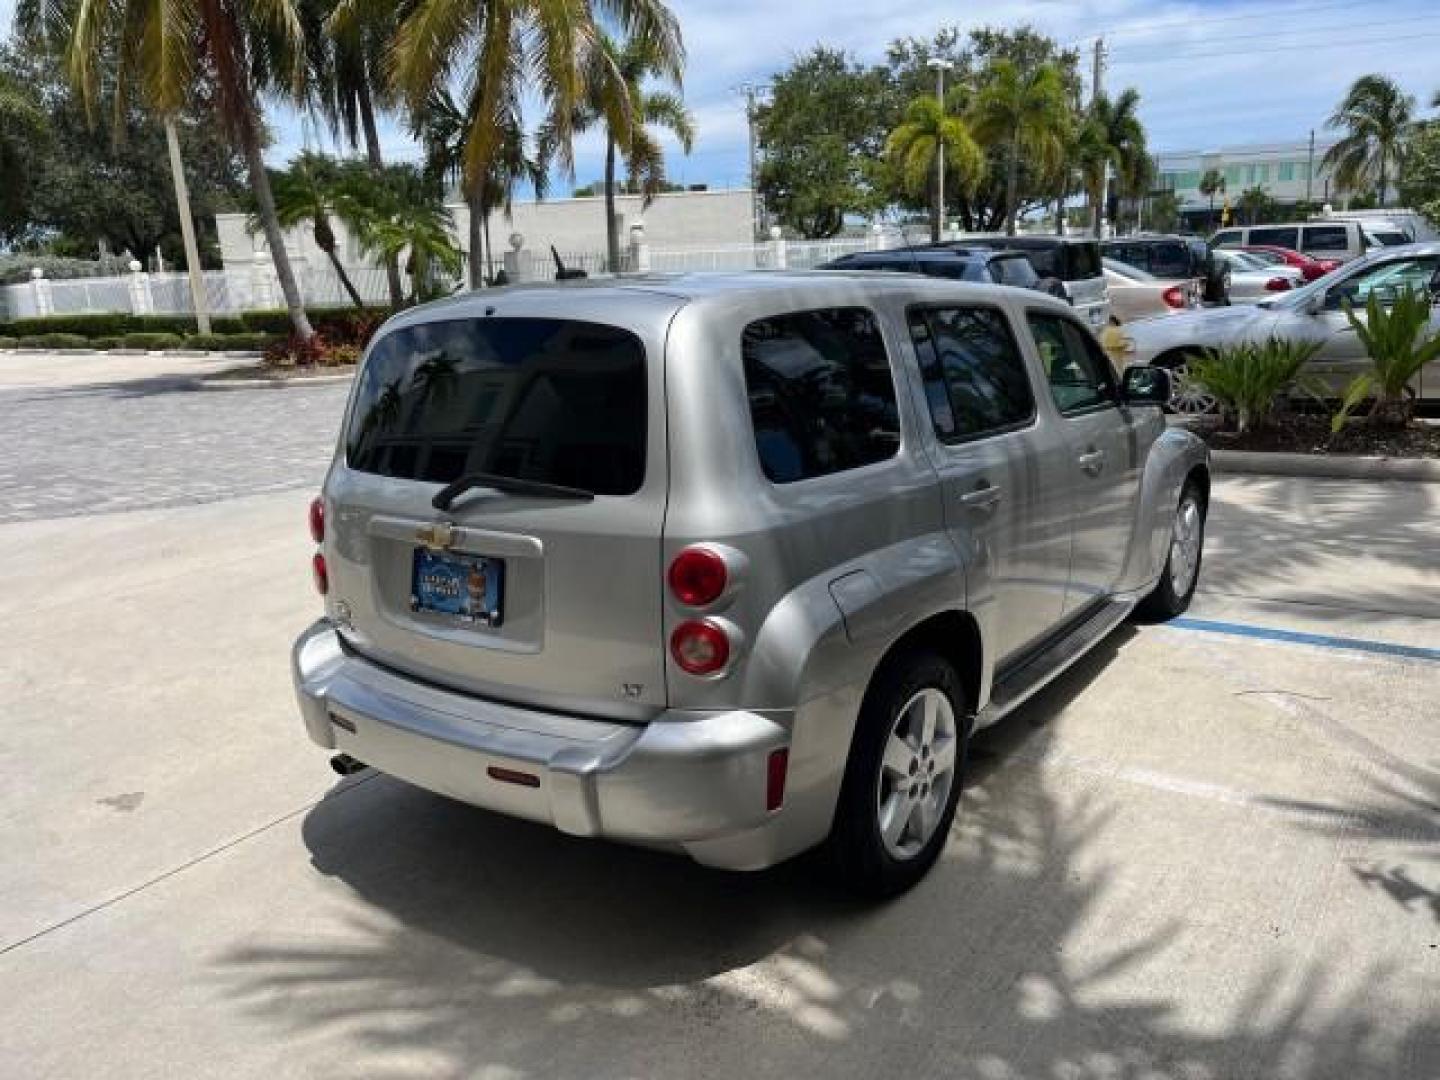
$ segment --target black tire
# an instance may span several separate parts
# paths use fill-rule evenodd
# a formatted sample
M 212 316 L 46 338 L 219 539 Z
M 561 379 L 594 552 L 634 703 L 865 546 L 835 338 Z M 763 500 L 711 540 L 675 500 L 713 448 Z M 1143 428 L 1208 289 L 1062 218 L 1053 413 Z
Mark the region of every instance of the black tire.
M 1185 483 L 1172 520 L 1172 542 L 1168 545 L 1165 564 L 1155 589 L 1137 605 L 1136 613 L 1148 621 L 1164 621 L 1179 616 L 1187 610 L 1195 593 L 1203 566 L 1204 530 L 1208 507 L 1199 485 L 1192 479 Z M 1188 499 L 1193 501 L 1198 510 L 1199 534 L 1194 567 L 1187 587 L 1177 590 L 1172 566 L 1176 556 L 1174 536 L 1181 509 Z
M 859 715 L 828 847 L 839 876 L 845 887 L 868 897 L 883 898 L 901 894 L 921 880 L 938 858 L 947 841 L 963 786 L 971 725 L 966 691 L 953 666 L 937 653 L 926 650 L 897 655 L 884 663 L 866 693 Z M 884 751 L 902 708 L 924 689 L 936 688 L 947 696 L 954 716 L 957 741 L 953 777 L 948 797 L 931 836 L 915 855 L 899 860 L 888 851 L 881 835 L 876 802 Z

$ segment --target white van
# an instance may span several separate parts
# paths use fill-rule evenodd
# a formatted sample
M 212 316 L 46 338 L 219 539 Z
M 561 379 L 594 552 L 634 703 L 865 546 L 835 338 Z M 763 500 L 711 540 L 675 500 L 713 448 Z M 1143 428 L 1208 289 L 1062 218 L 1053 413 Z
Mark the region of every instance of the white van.
M 1209 239 L 1213 247 L 1241 247 L 1255 245 L 1277 246 L 1297 251 L 1317 259 L 1326 259 L 1344 262 L 1360 257 L 1372 246 L 1366 236 L 1364 227 L 1358 220 L 1333 220 L 1230 228 L 1220 230 Z

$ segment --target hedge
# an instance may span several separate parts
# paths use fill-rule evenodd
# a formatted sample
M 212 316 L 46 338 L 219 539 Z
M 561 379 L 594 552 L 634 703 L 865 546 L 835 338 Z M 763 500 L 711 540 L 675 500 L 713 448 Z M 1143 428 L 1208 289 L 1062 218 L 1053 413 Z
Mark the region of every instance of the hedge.
M 187 315 L 135 315 L 117 312 L 46 316 L 0 322 L 0 336 L 20 338 L 52 333 L 66 333 L 92 337 L 116 337 L 134 333 L 195 334 L 195 319 Z M 212 335 L 246 334 L 288 335 L 292 329 L 288 310 L 274 309 L 210 316 Z M 360 321 L 371 322 L 382 320 L 391 313 L 388 307 L 370 307 L 362 309 L 349 308 L 310 309 L 309 316 L 313 326 L 322 333 L 333 326 L 349 327 Z
M 18 343 L 20 347 L 27 348 L 52 349 L 67 349 L 86 348 L 90 347 L 90 339 L 81 335 L 70 333 L 48 333 L 44 334 L 22 336 Z
M 158 350 L 182 347 L 183 341 L 179 334 L 167 333 L 137 332 L 123 335 L 121 339 L 121 344 L 124 348 L 133 349 Z
M 7 336 L 0 336 L 0 349 L 6 349 L 15 348 L 18 343 L 18 338 Z
M 277 340 L 277 336 L 272 333 L 237 333 L 201 335 L 197 334 L 188 336 L 184 339 L 184 347 L 210 351 L 262 351 Z

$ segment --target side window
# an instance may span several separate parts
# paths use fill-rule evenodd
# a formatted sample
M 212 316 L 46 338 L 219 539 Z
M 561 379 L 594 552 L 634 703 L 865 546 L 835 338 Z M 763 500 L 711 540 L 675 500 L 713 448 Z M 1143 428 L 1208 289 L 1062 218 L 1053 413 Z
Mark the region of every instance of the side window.
M 1211 241 L 1212 246 L 1216 247 L 1233 246 L 1239 246 L 1242 242 L 1242 231 L 1237 229 L 1223 230 L 1215 234 Z
M 1293 250 L 1299 250 L 1299 229 L 1294 227 L 1286 228 L 1275 227 L 1251 229 L 1250 242 L 1256 245 L 1266 245 L 1282 247 Z
M 1348 234 L 1345 226 L 1306 226 L 1303 231 L 1303 245 L 1302 249 L 1305 253 L 1324 252 L 1345 252 L 1348 248 Z
M 1022 426 L 1033 418 L 1035 406 L 1025 362 L 1005 316 L 995 307 L 946 307 L 912 308 L 909 314 L 910 330 L 920 364 L 929 409 L 937 436 L 946 441 L 962 441 Z
M 1148 268 L 1153 275 L 1164 278 L 1182 278 L 1191 276 L 1192 270 L 1189 249 L 1184 243 L 1179 241 L 1158 243 L 1151 246 L 1151 264 Z
M 773 483 L 783 484 L 852 469 L 890 458 L 898 452 L 900 437 L 894 381 L 877 319 L 864 308 L 835 308 L 792 313 L 751 322 L 742 333 L 742 353 L 750 411 L 762 470 Z
M 1333 310 L 1341 310 L 1347 301 L 1356 308 L 1363 308 L 1373 293 L 1383 305 L 1392 305 L 1402 292 L 1432 293 L 1437 273 L 1440 273 L 1440 258 L 1432 257 L 1393 260 L 1370 268 L 1331 288 L 1326 295 L 1326 307 Z
M 1068 318 L 1043 312 L 1027 312 L 1027 321 L 1034 338 L 1053 398 L 1062 413 L 1073 413 L 1114 404 L 1117 399 L 1114 373 L 1108 358 L 1087 332 Z

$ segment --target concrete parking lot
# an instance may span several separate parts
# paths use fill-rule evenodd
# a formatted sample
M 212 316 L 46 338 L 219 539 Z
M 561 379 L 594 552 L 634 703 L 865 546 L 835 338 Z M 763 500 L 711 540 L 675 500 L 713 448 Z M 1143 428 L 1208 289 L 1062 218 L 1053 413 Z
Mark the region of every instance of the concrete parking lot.
M 883 907 L 835 896 L 811 858 L 748 877 L 706 871 L 673 857 L 573 839 L 447 801 L 368 772 L 339 783 L 301 730 L 288 681 L 287 646 L 319 608 L 310 586 L 304 511 L 334 436 L 344 388 L 186 394 L 142 376 L 143 394 L 110 371 L 25 383 L 0 361 L 6 451 L 0 484 L 0 1077 L 707 1077 L 756 1076 L 1047 1078 L 1420 1078 L 1440 1076 L 1440 485 L 1230 478 L 1217 482 L 1201 594 L 1185 621 L 1126 627 L 1019 713 L 977 739 L 975 765 L 944 860 L 917 890 Z

